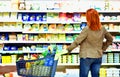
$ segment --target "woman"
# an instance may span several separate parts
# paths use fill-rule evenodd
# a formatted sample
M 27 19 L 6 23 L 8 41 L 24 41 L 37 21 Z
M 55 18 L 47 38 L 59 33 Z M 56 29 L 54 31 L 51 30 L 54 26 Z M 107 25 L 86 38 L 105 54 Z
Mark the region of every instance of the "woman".
M 79 56 L 80 54 L 80 77 L 88 77 L 89 69 L 91 72 L 92 77 L 99 77 L 99 72 L 102 61 L 102 57 L 103 53 L 108 47 L 111 43 L 112 44 L 113 39 L 111 34 L 101 25 L 98 12 L 94 9 L 90 8 L 92 9 L 88 9 L 86 12 L 86 16 L 87 24 L 89 26 L 86 26 L 74 41 L 67 49 L 69 53 L 75 48 L 79 45 L 80 45 Z M 107 40 L 103 42 L 104 39 L 105 39 Z

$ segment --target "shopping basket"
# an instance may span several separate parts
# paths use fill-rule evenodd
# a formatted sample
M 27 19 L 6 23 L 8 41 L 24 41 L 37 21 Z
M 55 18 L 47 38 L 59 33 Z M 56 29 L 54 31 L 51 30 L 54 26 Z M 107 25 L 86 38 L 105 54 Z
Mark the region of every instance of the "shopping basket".
M 59 60 L 54 60 L 54 56 L 52 55 L 53 56 L 48 56 L 44 58 L 42 58 L 35 60 L 20 60 L 16 62 L 16 64 L 17 72 L 19 76 L 28 77 L 54 77 L 55 74 L 58 61 Z

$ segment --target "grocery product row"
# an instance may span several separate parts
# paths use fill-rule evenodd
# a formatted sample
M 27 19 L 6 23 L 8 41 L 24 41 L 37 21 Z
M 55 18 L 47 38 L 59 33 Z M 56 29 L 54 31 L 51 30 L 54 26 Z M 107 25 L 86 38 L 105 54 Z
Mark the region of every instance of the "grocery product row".
M 15 43 L 17 44 L 10 44 L 12 43 L 8 44 L 4 43 L 6 44 L 0 44 L 0 53 L 40 53 L 44 52 L 45 49 L 49 47 L 49 44 L 34 44 L 36 43 L 32 44 L 28 43 L 25 44 L 25 42 L 22 44 L 17 43 L 19 44 Z M 116 43 L 112 43 L 112 46 L 111 44 L 105 52 L 119 52 L 120 50 L 120 43 L 118 42 L 114 42 Z M 60 51 L 61 51 L 67 48 L 68 45 L 69 47 L 70 43 L 65 44 L 64 42 L 64 44 L 60 43 L 57 43 L 57 50 Z M 79 49 L 79 47 L 76 47 L 75 50 L 71 51 L 74 53 L 78 53 Z
M 15 64 L 17 60 L 21 59 L 28 60 L 34 60 L 38 58 L 38 54 L 41 59 L 43 56 L 43 54 L 33 53 L 23 53 L 25 54 L 22 53 L 20 54 L 1 54 L 0 57 L 0 64 Z M 79 54 L 78 53 L 74 54 L 73 53 L 69 55 L 61 55 L 59 58 L 58 64 L 59 63 L 58 65 L 79 65 L 80 60 L 79 59 Z M 114 65 L 115 62 L 116 64 L 119 63 L 120 63 L 120 53 L 112 53 L 108 52 L 110 53 L 104 53 L 102 59 L 102 61 L 103 65 L 109 63 L 107 64 L 112 63 L 114 63 L 112 65 Z
M 111 30 L 119 32 L 120 28 L 120 25 L 118 24 L 108 23 L 110 24 L 102 24 L 108 31 Z
M 80 24 L 23 24 L 23 31 L 25 32 L 29 31 L 27 32 L 33 32 L 31 33 L 38 32 L 56 32 L 54 33 L 61 32 L 79 32 L 85 27 L 86 27 L 87 24 L 86 23 L 82 23 Z
M 10 21 L 19 21 L 23 22 L 21 21 L 27 22 L 25 21 L 29 22 L 32 21 L 36 22 L 34 21 L 39 22 L 54 22 L 52 21 L 57 22 L 66 22 L 64 21 L 69 22 L 82 22 L 80 21 L 86 22 L 85 11 L 84 13 L 78 12 L 73 13 L 65 12 L 58 12 L 60 13 L 52 12 L 48 12 L 44 13 L 46 12 L 40 13 L 36 12 L 38 13 L 24 12 L 26 13 L 17 12 L 1 12 L 0 15 L 0 19 L 5 19 L 7 22 L 7 20 Z M 120 19 L 120 15 L 119 13 L 113 14 L 109 14 L 108 16 L 108 13 L 102 13 L 98 16 L 100 16 L 100 20 L 103 21 L 119 21 Z
M 79 54 L 72 54 L 70 55 L 62 55 L 59 59 L 59 63 L 62 64 L 62 63 L 64 64 L 68 63 L 66 64 L 72 64 L 76 65 L 74 64 L 78 65 L 79 63 Z M 107 54 L 103 54 L 102 61 L 102 63 L 120 63 L 120 53 L 105 53 Z
M 115 1 L 104 0 L 100 1 L 101 0 L 95 1 L 91 1 L 79 0 L 81 1 L 77 0 L 71 0 L 73 1 L 69 0 L 64 0 L 66 1 L 59 0 L 55 1 L 51 0 L 46 1 L 42 0 L 35 0 L 34 2 L 31 0 L 28 1 L 24 0 L 26 1 L 20 0 L 9 0 L 4 2 L 4 0 L 2 0 L 0 3 L 1 4 L 0 8 L 4 8 L 2 7 L 7 8 L 4 10 L 8 9 L 6 10 L 29 10 L 44 11 L 48 11 L 50 10 L 59 11 L 57 10 L 61 11 L 65 11 L 65 10 L 69 11 L 73 10 L 76 11 L 83 10 L 83 11 L 87 9 L 87 8 L 91 8 L 91 7 L 101 11 L 108 10 L 112 11 L 113 10 L 118 10 L 116 11 L 120 10 L 120 8 L 116 6 L 120 6 L 119 5 L 117 0 Z M 82 4 L 86 5 L 86 6 L 85 8 Z M 99 4 L 100 3 L 102 4 Z M 75 7 L 72 7 L 73 6 Z
M 69 42 L 73 42 L 71 41 L 75 40 L 75 38 L 80 34 L 71 34 L 67 33 L 69 34 L 63 33 L 59 33 L 61 34 L 57 33 L 55 34 L 51 33 L 47 34 L 49 33 L 37 34 L 25 34 L 17 33 L 19 34 L 15 33 L 1 33 L 0 36 L 1 43 L 3 40 L 3 42 L 6 41 L 19 41 L 17 42 L 24 41 L 22 42 L 27 41 L 31 41 L 40 43 L 45 41 L 46 42 L 51 42 L 49 41 L 53 42 L 51 41 L 55 42 L 56 40 L 56 43 L 59 42 L 65 41 L 66 43 Z M 115 43 L 117 39 L 119 43 L 120 37 L 119 35 L 117 35 L 112 37 L 114 37 L 114 41 Z
M 100 68 L 100 73 L 99 71 L 100 77 L 120 77 L 119 73 L 120 75 L 120 68 L 108 68 L 102 67 L 104 68 Z M 56 73 L 55 77 L 75 77 L 73 76 L 78 77 L 79 77 L 79 69 L 71 69 L 67 68 L 66 71 L 66 73 L 60 72 L 56 72 Z M 88 77 L 92 77 L 91 74 L 91 72 L 89 72 Z
M 108 49 L 120 49 L 120 43 L 116 42 L 118 43 L 111 43 L 113 44 L 109 46 Z
M 54 23 L 48 24 L 50 23 L 39 24 L 41 23 L 29 23 L 15 22 L 1 22 L 0 25 L 1 30 L 0 32 L 10 32 L 8 31 L 13 32 L 13 31 L 16 32 L 30 33 L 28 32 L 33 33 L 38 33 L 36 32 L 41 33 L 80 33 L 80 32 L 83 28 L 87 26 L 87 24 L 85 22 L 72 24 L 68 23 L 64 24 L 66 23 L 63 24 L 59 23 L 58 24 Z M 120 28 L 120 24 L 118 23 L 102 23 L 102 24 L 108 31 L 113 32 L 111 31 L 119 32 Z
M 100 71 L 100 77 L 120 77 L 120 69 L 118 68 L 101 68 Z
M 9 33 L 11 34 L 7 33 L 2 33 L 0 38 L 2 42 L 3 41 L 39 41 L 37 42 L 44 41 L 48 41 L 46 42 L 51 41 L 57 41 L 55 42 L 60 41 L 72 41 L 76 38 L 78 34 L 73 34 L 75 35 L 71 34 L 64 34 L 66 33 L 58 34 L 44 34 L 46 33 L 42 34 L 23 34 Z
M 45 61 L 47 60 L 48 61 L 48 58 L 50 62 L 47 62 L 47 64 L 46 64 L 46 62 L 44 62 L 45 65 L 48 65 L 49 67 L 50 63 L 53 64 L 54 56 L 56 55 L 56 53 L 58 53 L 58 51 L 57 51 L 57 46 L 54 44 L 49 45 L 44 48 L 44 51 L 42 53 L 39 53 L 39 54 L 37 53 L 35 54 L 35 53 L 21 53 L 21 54 L 10 54 L 8 53 L 8 54 L 0 54 L 0 58 L 1 60 L 0 60 L 1 63 L 3 63 L 3 64 L 7 64 L 7 63 L 16 63 L 16 61 L 25 61 L 25 60 L 36 60 L 37 62 L 34 63 L 40 63 L 41 64 L 40 62 L 42 62 L 42 65 L 45 58 Z M 39 61 L 38 59 L 40 59 L 40 62 Z M 44 59 L 41 59 L 41 58 L 44 58 Z M 6 47 L 6 48 L 8 48 Z M 15 47 L 14 47 L 15 48 Z M 51 61 L 52 60 L 52 61 Z
M 119 52 L 117 53 L 109 53 L 103 54 L 102 61 L 104 63 L 120 63 L 120 53 Z

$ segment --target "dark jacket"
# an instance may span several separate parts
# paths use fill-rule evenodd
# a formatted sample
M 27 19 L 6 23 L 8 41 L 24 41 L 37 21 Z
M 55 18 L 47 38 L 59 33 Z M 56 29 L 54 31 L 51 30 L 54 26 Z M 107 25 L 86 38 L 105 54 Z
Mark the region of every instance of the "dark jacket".
M 104 51 L 107 49 L 110 44 L 112 44 L 113 40 L 112 35 L 103 27 L 102 26 L 101 30 L 95 31 L 91 30 L 87 25 L 87 28 L 86 26 L 74 41 L 67 49 L 70 53 L 72 50 L 80 45 L 80 47 L 79 54 L 81 58 L 97 58 L 102 57 Z

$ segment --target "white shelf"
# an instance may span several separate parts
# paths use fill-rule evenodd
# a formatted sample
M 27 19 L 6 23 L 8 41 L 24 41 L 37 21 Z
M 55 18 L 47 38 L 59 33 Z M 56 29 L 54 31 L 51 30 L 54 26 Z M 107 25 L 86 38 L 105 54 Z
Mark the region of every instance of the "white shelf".
M 14 63 L 10 63 L 4 64 L 0 63 L 0 66 L 16 66 L 16 64 Z
M 25 21 L 19 20 L 13 19 L 15 20 L 7 19 L 9 20 L 3 19 L 1 19 L 0 22 L 19 22 L 33 24 L 33 23 L 40 24 L 49 24 L 47 23 L 51 24 L 55 23 L 56 24 L 79 24 L 83 22 L 88 22 L 85 20 L 80 19 L 82 20 L 78 22 L 79 21 L 54 21 L 56 20 L 50 21 Z M 114 23 L 120 23 L 120 20 L 101 20 L 101 23 L 107 23 L 105 22 L 109 23 L 111 22 Z
M 64 10 L 60 9 L 56 10 L 46 10 L 47 8 L 43 10 L 11 10 L 13 9 L 7 10 L 0 10 L 0 12 L 20 12 L 24 13 L 29 12 L 33 13 L 40 12 L 38 13 L 49 12 L 59 12 L 57 13 L 62 12 L 78 12 L 85 13 L 87 11 L 85 10 L 78 10 L 77 8 L 73 10 L 66 10 L 68 9 Z M 99 13 L 120 13 L 120 10 L 98 10 Z
M 41 41 L 43 40 L 39 41 L 14 41 L 10 40 L 12 41 L 0 41 L 0 43 L 72 43 L 72 41 Z
M 79 66 L 79 63 L 58 63 L 58 66 Z
M 79 63 L 58 63 L 57 67 L 58 66 L 79 66 Z M 119 66 L 120 64 L 120 63 L 102 63 L 102 66 L 106 65 L 107 66 Z M 16 64 L 14 63 L 10 63 L 6 64 L 0 64 L 0 66 L 16 66 Z
M 5 29 L 7 30 L 2 29 L 1 31 L 0 29 L 0 32 L 21 32 L 23 31 L 19 29 L 15 29 L 13 30 L 14 29 L 9 30 Z
M 102 63 L 102 65 L 106 65 L 108 66 L 115 65 L 113 66 L 120 65 L 120 63 Z
M 32 34 L 45 33 L 51 33 L 55 34 L 62 33 L 68 33 L 72 34 L 77 33 L 78 34 L 82 31 L 60 31 L 62 32 L 54 31 L 31 31 L 23 30 L 22 33 L 26 33 L 31 34 L 32 32 Z M 107 30 L 110 32 L 120 32 L 119 30 Z M 1 32 L 2 32 L 2 31 L 1 30 Z
M 24 29 L 23 33 L 25 33 L 32 34 L 30 33 L 34 34 L 38 33 L 36 34 L 41 33 L 51 33 L 55 34 L 62 33 L 71 33 L 69 34 L 73 33 L 72 34 L 76 33 L 80 33 L 82 31 L 63 31 L 59 32 L 55 31 L 42 31 L 44 32 L 38 31 L 25 31 Z
M 97 12 L 102 13 L 120 13 L 120 10 L 104 10 L 102 11 L 102 10 Z
M 20 40 L 22 41 L 15 41 L 12 40 L 8 41 L 0 41 L 0 43 L 72 43 L 74 41 L 42 41 L 44 40 L 36 41 L 26 41 Z M 113 42 L 120 42 L 120 40 L 113 40 Z
M 120 23 L 120 20 L 100 20 L 101 23 L 111 23 L 109 22 L 116 23 Z M 81 20 L 81 22 L 88 22 L 85 20 Z
M 51 33 L 55 34 L 62 33 L 71 33 L 69 34 L 73 33 L 71 34 L 77 33 L 78 34 L 82 31 L 30 31 L 19 29 L 13 29 L 15 30 L 11 29 L 12 30 L 6 29 L 7 30 L 3 29 L 1 30 L 0 31 L 1 32 L 19 32 L 31 34 L 32 33 L 33 34 L 46 33 Z M 107 30 L 110 32 L 120 32 L 119 30 Z
M 108 30 L 108 32 L 120 32 L 120 30 Z
M 22 51 L 17 50 L 15 51 L 0 51 L 0 53 L 21 53 Z
M 79 63 L 58 63 L 58 66 L 79 66 Z M 106 65 L 109 66 L 114 65 L 112 66 L 120 65 L 120 63 L 102 63 L 102 65 Z
M 109 49 L 104 52 L 120 52 L 120 49 Z M 70 52 L 72 53 L 79 53 L 79 50 L 75 51 Z
M 0 53 L 42 53 L 44 51 L 34 51 L 22 50 L 21 51 L 17 50 L 15 51 L 0 51 Z M 107 50 L 104 52 L 110 52 L 108 51 L 113 52 L 120 52 L 120 49 L 110 49 L 112 50 Z M 73 53 L 79 53 L 79 51 L 72 51 L 74 52 L 70 52 Z
M 23 50 L 24 51 L 20 50 L 22 51 L 17 50 L 15 51 L 0 51 L 0 53 L 4 54 L 5 53 L 42 53 L 42 51 L 29 51 L 25 50 L 27 51 Z
M 1 20 L 0 18 L 0 22 L 22 22 L 22 20 L 11 19 L 7 18 L 2 18 Z
M 118 39 L 114 39 L 113 42 L 120 42 L 120 38 L 118 41 Z
M 104 52 L 110 52 L 108 51 L 115 52 L 113 51 L 117 52 L 120 52 L 120 49 L 109 49 Z
M 53 20 L 55 21 L 21 21 L 24 23 L 29 23 L 30 24 L 37 23 L 40 24 L 38 23 L 47 24 L 49 23 L 50 24 L 56 23 L 54 24 L 72 24 L 70 23 L 75 24 L 81 23 L 81 20 L 80 22 L 70 21 L 57 21 Z

